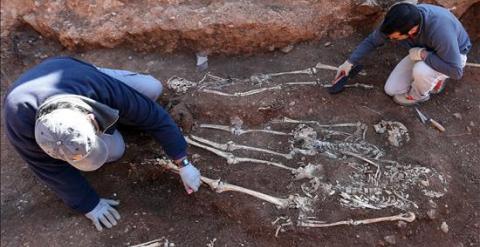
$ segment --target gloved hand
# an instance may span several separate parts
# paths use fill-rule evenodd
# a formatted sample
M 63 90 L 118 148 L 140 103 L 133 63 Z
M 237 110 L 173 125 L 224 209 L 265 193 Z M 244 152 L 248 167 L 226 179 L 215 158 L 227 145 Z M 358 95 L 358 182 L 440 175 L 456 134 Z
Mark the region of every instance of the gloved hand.
M 409 49 L 409 56 L 412 61 L 420 61 L 425 59 L 426 55 L 426 49 L 424 48 L 416 47 Z
M 183 183 L 186 190 L 188 194 L 198 191 L 198 189 L 201 183 L 199 169 L 195 168 L 191 163 L 183 167 L 181 167 L 179 172 Z
M 344 75 L 348 75 L 350 72 L 353 66 L 354 65 L 347 60 L 344 63 L 338 67 L 337 73 L 335 77 L 335 82 L 340 76 Z
M 97 229 L 98 231 L 102 231 L 102 223 L 105 227 L 110 228 L 113 226 L 117 225 L 117 220 L 120 220 L 120 215 L 117 210 L 112 207 L 119 205 L 119 201 L 111 200 L 102 198 L 94 209 L 84 215 L 91 220 Z

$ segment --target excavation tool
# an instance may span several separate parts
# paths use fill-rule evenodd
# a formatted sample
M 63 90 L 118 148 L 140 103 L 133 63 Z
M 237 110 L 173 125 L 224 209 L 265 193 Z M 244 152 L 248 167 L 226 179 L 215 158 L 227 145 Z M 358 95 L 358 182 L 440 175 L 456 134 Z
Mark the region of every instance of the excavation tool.
M 417 115 L 422 123 L 425 124 L 429 124 L 440 131 L 443 132 L 445 131 L 445 128 L 439 123 L 433 119 L 428 117 L 421 112 L 416 106 L 415 108 Z
M 348 80 L 354 78 L 363 68 L 363 66 L 361 65 L 355 65 L 351 70 L 348 75 L 345 75 L 345 73 L 343 71 L 340 75 L 334 82 L 332 82 L 333 85 L 332 86 L 328 88 L 329 93 L 331 94 L 335 94 L 339 93 L 343 91 L 345 85 L 347 84 Z

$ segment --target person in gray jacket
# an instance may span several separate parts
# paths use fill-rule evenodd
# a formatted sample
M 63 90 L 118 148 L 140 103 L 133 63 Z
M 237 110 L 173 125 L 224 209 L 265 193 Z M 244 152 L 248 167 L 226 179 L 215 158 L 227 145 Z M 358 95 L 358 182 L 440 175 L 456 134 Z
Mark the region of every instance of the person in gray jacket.
M 437 6 L 426 4 L 414 4 L 406 2 L 401 2 L 392 6 L 387 13 L 381 25 L 360 43 L 348 59 L 339 67 L 336 78 L 342 75 L 348 75 L 353 66 L 359 63 L 362 57 L 390 40 L 398 41 L 409 48 L 409 54 L 399 62 L 388 78 L 384 88 L 386 94 L 391 95 L 396 103 L 407 106 L 426 101 L 430 98 L 430 95 L 439 93 L 445 88 L 445 79 L 450 78 L 457 80 L 463 76 L 463 70 L 466 64 L 467 54 L 472 46 L 467 33 L 458 19 L 447 9 Z

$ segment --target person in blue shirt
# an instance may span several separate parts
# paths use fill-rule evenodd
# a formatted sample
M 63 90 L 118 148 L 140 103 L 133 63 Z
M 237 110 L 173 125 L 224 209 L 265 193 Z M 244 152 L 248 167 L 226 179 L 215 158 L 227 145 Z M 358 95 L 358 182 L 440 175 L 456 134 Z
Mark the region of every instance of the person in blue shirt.
M 416 5 L 408 2 L 401 2 L 392 6 L 387 13 L 380 27 L 376 29 L 365 39 L 361 42 L 347 60 L 339 67 L 336 78 L 342 75 L 348 75 L 353 66 L 359 63 L 364 56 L 390 40 L 399 41 L 410 49 L 408 54 L 394 69 L 387 80 L 384 89 L 386 94 L 391 95 L 396 103 L 409 106 L 429 100 L 431 94 L 437 94 L 443 90 L 446 78 L 460 79 L 463 75 L 463 70 L 466 64 L 468 53 L 472 46 L 467 33 L 458 19 L 447 9 L 437 6 L 426 4 L 420 4 Z
M 4 114 L 6 133 L 9 141 L 35 174 L 57 194 L 68 206 L 89 218 L 98 230 L 116 225 L 121 216 L 115 208 L 120 202 L 99 197 L 82 175 L 80 171 L 94 171 L 106 163 L 115 161 L 121 158 L 125 150 L 125 144 L 121 134 L 115 127 L 116 123 L 128 124 L 150 133 L 163 148 L 168 156 L 180 166 L 180 175 L 188 194 L 198 190 L 200 183 L 200 172 L 187 158 L 187 144 L 180 130 L 166 111 L 155 102 L 162 91 L 162 84 L 151 76 L 127 71 L 102 68 L 98 68 L 88 63 L 69 57 L 54 57 L 46 60 L 21 75 L 11 86 L 7 92 L 4 103 Z

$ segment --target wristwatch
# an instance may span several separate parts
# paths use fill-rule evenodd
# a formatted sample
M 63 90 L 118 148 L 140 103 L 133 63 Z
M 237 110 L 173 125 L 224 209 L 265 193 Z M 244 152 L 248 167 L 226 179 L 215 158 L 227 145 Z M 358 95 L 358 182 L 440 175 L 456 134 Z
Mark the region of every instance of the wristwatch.
M 191 164 L 189 160 L 186 158 L 182 160 L 179 165 L 180 167 L 184 167 L 189 165 L 190 164 Z

